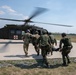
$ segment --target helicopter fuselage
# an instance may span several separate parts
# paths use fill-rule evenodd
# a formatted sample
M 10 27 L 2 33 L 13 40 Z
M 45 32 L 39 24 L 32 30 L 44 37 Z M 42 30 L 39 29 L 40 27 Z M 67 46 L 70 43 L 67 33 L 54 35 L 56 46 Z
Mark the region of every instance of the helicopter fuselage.
M 31 33 L 31 34 L 35 34 L 35 31 L 38 31 L 40 36 L 42 33 L 43 35 L 43 31 L 47 31 L 48 30 L 32 25 L 34 26 L 28 25 L 23 26 L 25 25 L 7 25 L 5 26 L 4 27 L 0 29 L 0 39 L 12 39 L 21 40 L 22 38 L 22 32 L 23 30 L 26 34 L 26 30 L 29 29 L 30 29 Z

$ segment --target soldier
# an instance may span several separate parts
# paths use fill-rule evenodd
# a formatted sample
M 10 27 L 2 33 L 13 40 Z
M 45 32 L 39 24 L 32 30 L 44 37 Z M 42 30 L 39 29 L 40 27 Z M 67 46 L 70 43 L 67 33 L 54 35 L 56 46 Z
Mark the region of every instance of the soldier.
M 34 47 L 36 52 L 37 52 L 37 55 L 39 55 L 40 47 L 39 49 L 39 44 L 37 44 L 38 38 L 41 36 L 38 34 L 38 30 L 37 32 L 36 30 L 35 35 L 32 35 L 32 43 Z
M 51 46 L 51 51 L 52 49 L 51 53 L 52 55 L 53 51 L 58 51 L 59 48 L 55 48 L 54 45 L 57 46 L 57 41 L 55 37 L 53 37 L 55 36 L 51 34 L 53 33 L 48 33 L 49 38 L 50 36 Z
M 49 53 L 50 47 L 50 40 L 49 35 L 48 37 L 46 30 L 43 34 L 43 35 L 40 36 L 38 40 L 38 43 L 40 43 L 41 52 L 43 59 L 43 63 L 46 64 L 47 67 L 50 67 L 48 61 L 47 60 L 47 56 L 46 58 L 48 51 Z
M 24 44 L 23 42 L 23 47 L 25 54 L 25 56 L 28 56 L 28 49 L 30 41 L 31 33 L 30 35 L 30 30 L 27 30 L 25 34 L 24 33 L 23 38 Z
M 71 41 L 69 40 L 71 39 L 67 37 L 66 34 L 67 33 L 63 33 L 61 34 L 62 38 L 60 41 L 59 47 L 61 52 L 62 52 L 62 54 L 63 64 L 61 65 L 65 66 L 69 64 L 70 62 L 69 56 L 68 55 L 70 52 L 72 48 L 73 47 Z M 67 63 L 66 61 L 67 58 Z
M 54 45 L 57 46 L 57 41 L 55 37 L 54 38 L 54 34 L 53 36 L 51 32 L 49 35 L 51 42 L 52 45 L 56 44 Z

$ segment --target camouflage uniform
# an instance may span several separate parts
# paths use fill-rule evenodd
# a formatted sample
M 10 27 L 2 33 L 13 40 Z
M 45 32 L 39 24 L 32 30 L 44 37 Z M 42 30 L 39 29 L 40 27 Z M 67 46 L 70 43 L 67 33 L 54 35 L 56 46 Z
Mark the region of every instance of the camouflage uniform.
M 23 37 L 23 42 L 24 40 L 23 47 L 26 57 L 28 54 L 28 49 L 30 41 L 31 34 L 28 32 L 24 34 Z
M 53 35 L 49 35 L 51 42 L 52 45 L 55 45 L 53 44 L 57 45 L 57 42 Z
M 72 48 L 73 47 L 71 42 L 69 38 L 67 38 L 65 33 L 62 33 L 62 39 L 60 41 L 60 45 L 59 46 L 60 50 L 62 53 L 63 65 L 66 65 L 70 63 L 69 55 L 68 55 L 70 52 Z M 63 48 L 62 46 L 63 43 Z M 66 61 L 67 58 L 67 63 Z
M 57 41 L 54 36 L 55 35 L 51 35 L 53 34 L 51 33 L 47 35 L 50 37 L 51 45 L 51 54 L 53 54 L 53 50 L 54 51 L 58 50 L 53 46 L 55 45 L 56 46 L 57 45 Z
M 37 31 L 35 35 L 32 35 L 32 43 L 34 46 L 35 50 L 37 53 L 37 55 L 39 55 L 40 47 L 39 49 L 39 44 L 37 44 L 38 39 L 40 36 Z
M 46 31 L 43 36 L 42 34 L 38 40 L 38 42 L 40 42 L 41 53 L 43 57 L 43 63 L 45 63 L 48 68 L 49 64 L 47 60 L 47 56 L 46 58 L 48 52 L 50 49 L 50 39 L 48 35 L 46 33 Z

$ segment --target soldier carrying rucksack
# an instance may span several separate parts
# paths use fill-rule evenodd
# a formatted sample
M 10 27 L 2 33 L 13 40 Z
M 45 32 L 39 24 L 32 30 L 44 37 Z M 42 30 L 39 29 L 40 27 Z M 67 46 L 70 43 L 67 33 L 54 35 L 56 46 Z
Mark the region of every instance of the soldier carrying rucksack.
M 40 51 L 39 43 L 38 45 L 37 42 L 40 36 L 37 30 L 33 36 L 32 34 L 32 43 L 34 47 L 36 52 L 37 52 L 37 57 L 39 55 Z
M 66 37 L 66 33 L 63 33 L 61 34 L 62 38 L 60 41 L 59 47 L 61 52 L 62 52 L 62 53 L 63 64 L 61 65 L 65 65 L 64 66 L 70 63 L 69 55 L 68 55 L 73 47 L 71 42 L 70 38 Z M 66 61 L 67 58 L 67 63 Z
M 47 55 L 50 50 L 50 48 L 51 44 L 50 39 L 46 31 L 43 33 L 44 34 L 40 36 L 38 40 L 38 42 L 40 45 L 41 50 L 41 54 L 43 58 L 43 65 L 44 63 L 47 67 L 51 67 L 50 66 L 47 59 Z

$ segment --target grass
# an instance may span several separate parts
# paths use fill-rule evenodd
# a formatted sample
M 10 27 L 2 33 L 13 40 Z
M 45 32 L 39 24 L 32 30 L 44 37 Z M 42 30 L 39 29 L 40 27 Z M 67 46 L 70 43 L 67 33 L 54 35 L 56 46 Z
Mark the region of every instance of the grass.
M 76 75 L 76 62 L 73 61 L 76 59 L 72 58 L 71 59 L 71 64 L 68 65 L 70 66 L 64 67 L 60 64 L 62 64 L 62 59 L 49 59 L 48 61 L 50 62 L 51 66 L 51 68 L 46 68 L 46 67 L 41 65 L 40 68 L 39 65 L 41 64 L 42 60 L 25 60 L 19 61 L 21 60 L 9 61 L 0 61 L 0 65 L 1 64 L 7 63 L 12 65 L 1 67 L 0 70 L 0 75 Z
M 72 43 L 73 42 L 76 42 L 76 35 L 66 35 L 70 38 L 71 38 Z M 61 39 L 61 35 L 59 34 L 55 35 L 57 34 L 54 35 L 57 40 L 60 40 Z

